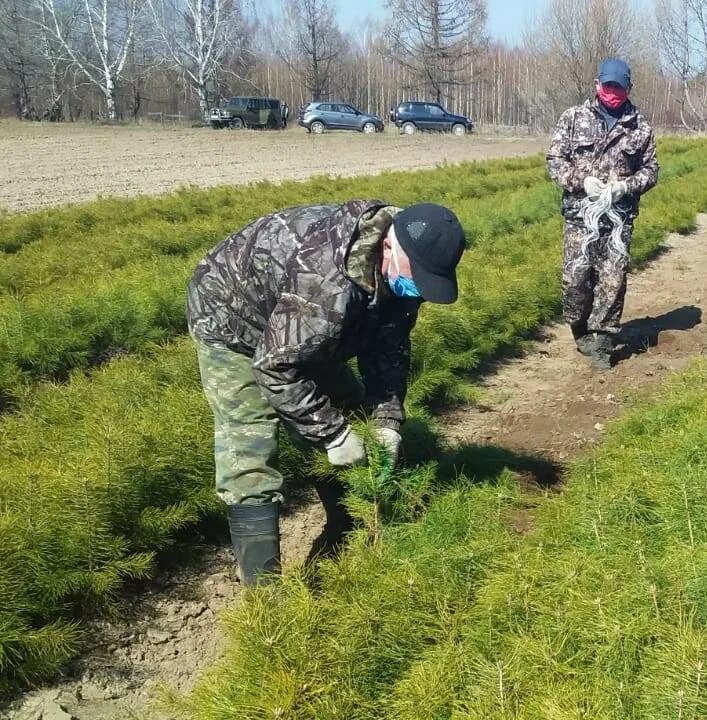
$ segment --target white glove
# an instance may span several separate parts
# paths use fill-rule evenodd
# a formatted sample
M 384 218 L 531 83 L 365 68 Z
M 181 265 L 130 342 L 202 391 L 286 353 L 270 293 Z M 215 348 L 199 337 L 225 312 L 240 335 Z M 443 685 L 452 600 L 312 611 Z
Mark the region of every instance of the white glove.
M 399 432 L 391 428 L 383 427 L 375 430 L 375 436 L 377 440 L 389 454 L 393 467 L 397 466 L 399 460 L 402 438 Z
M 329 462 L 336 467 L 344 467 L 356 465 L 366 464 L 367 457 L 363 441 L 349 426 L 336 438 L 331 442 L 325 446 Z
M 614 204 L 618 202 L 622 198 L 626 195 L 628 190 L 626 181 L 619 181 L 612 183 L 611 187 L 612 195 L 612 203 Z
M 584 189 L 587 196 L 592 201 L 597 199 L 606 186 L 607 185 L 594 176 L 588 176 L 584 181 Z

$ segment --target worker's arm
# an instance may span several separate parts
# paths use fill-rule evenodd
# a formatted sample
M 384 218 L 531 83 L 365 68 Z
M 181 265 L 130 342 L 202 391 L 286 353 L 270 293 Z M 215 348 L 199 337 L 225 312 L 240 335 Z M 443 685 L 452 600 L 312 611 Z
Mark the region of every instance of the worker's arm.
M 553 132 L 547 154 L 547 166 L 549 174 L 553 181 L 570 193 L 578 192 L 583 188 L 584 177 L 580 177 L 572 160 L 571 146 L 572 128 L 574 121 L 575 108 L 570 108 L 561 115 Z
M 317 273 L 302 269 L 288 280 L 288 285 L 270 316 L 268 323 L 254 355 L 253 370 L 257 382 L 267 400 L 280 417 L 305 439 L 315 443 L 327 443 L 339 436 L 348 424 L 340 411 L 333 407 L 328 396 L 321 391 L 316 380 L 316 367 L 332 365 L 346 329 L 346 321 L 350 307 L 357 300 L 349 289 L 326 280 Z
M 630 177 L 626 178 L 626 189 L 629 194 L 640 195 L 646 192 L 656 185 L 658 177 L 659 167 L 656 155 L 656 143 L 653 131 L 650 130 L 648 137 L 642 149 L 640 169 Z
M 404 403 L 407 389 L 411 351 L 410 334 L 416 322 L 420 302 L 416 299 L 392 298 L 381 307 L 381 314 L 373 331 L 366 339 L 364 344 L 358 354 L 358 366 L 366 389 L 367 399 L 366 403 L 371 409 L 373 418 L 379 426 L 398 430 L 405 418 Z

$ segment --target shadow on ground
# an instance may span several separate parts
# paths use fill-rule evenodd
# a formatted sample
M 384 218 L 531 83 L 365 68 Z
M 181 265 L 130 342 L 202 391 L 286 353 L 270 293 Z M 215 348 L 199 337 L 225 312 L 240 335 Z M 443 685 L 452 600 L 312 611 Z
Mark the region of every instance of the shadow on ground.
M 683 331 L 691 329 L 698 325 L 702 322 L 702 309 L 693 305 L 686 305 L 655 317 L 649 316 L 632 320 L 625 323 L 615 341 L 620 348 L 614 354 L 615 363 L 645 352 L 650 348 L 658 345 L 660 333 L 669 330 Z
M 563 480 L 563 470 L 562 466 L 542 456 L 518 453 L 497 445 L 462 445 L 449 450 L 443 453 L 440 462 L 440 474 L 443 479 L 453 478 L 463 474 L 477 482 L 495 482 L 506 468 L 518 475 L 521 487 L 525 490 L 548 490 L 558 489 Z
M 522 487 L 529 490 L 558 488 L 562 483 L 563 466 L 541 455 L 515 452 L 503 446 L 491 444 L 477 444 L 447 445 L 434 427 L 422 420 L 410 418 L 403 427 L 405 463 L 409 468 L 427 462 L 432 458 L 437 458 L 439 464 L 438 481 L 442 487 L 455 481 L 460 475 L 464 475 L 478 483 L 495 483 L 504 469 L 517 473 Z

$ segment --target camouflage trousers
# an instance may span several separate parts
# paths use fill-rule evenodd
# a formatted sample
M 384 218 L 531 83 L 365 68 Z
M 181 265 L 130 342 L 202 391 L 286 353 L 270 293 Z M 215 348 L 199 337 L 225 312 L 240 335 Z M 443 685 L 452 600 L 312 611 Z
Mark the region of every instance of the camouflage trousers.
M 278 441 L 278 417 L 259 389 L 252 371 L 252 360 L 245 355 L 196 341 L 203 390 L 214 416 L 214 446 L 216 481 L 216 492 L 226 504 L 258 504 L 282 499 L 283 478 L 277 467 Z
M 586 323 L 589 332 L 602 332 L 614 334 L 619 331 L 624 304 L 630 245 L 633 227 L 630 221 L 624 225 L 621 241 L 623 253 L 618 253 L 610 244 L 611 227 L 601 227 L 599 241 L 587 244 L 588 232 L 582 224 L 565 222 L 562 283 L 563 289 L 563 317 L 568 324 Z
M 226 504 L 255 504 L 283 500 L 283 477 L 277 467 L 279 418 L 259 389 L 252 371 L 252 359 L 225 348 L 207 344 L 193 337 L 196 343 L 203 390 L 214 416 L 214 443 L 216 492 Z M 318 378 L 318 386 L 338 406 L 353 409 L 363 401 L 363 388 L 349 367 L 343 363 L 329 368 L 322 368 Z M 304 439 L 291 433 L 292 439 L 300 448 L 308 445 Z

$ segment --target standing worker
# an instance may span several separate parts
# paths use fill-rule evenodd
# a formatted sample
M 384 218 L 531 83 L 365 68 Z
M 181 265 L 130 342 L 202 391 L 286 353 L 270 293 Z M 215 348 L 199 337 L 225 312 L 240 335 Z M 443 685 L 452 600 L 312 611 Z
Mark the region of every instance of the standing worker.
M 631 88 L 630 67 L 620 59 L 608 59 L 601 63 L 595 85 L 595 98 L 565 111 L 556 125 L 547 156 L 550 177 L 563 188 L 562 211 L 565 219 L 563 273 L 563 316 L 570 326 L 578 351 L 591 358 L 594 366 L 600 369 L 610 369 L 614 335 L 619 332 L 624 303 L 631 236 L 641 196 L 657 183 L 658 169 L 655 140 L 652 128 L 629 99 Z M 585 220 L 584 209 L 596 200 L 610 186 L 611 204 L 623 224 L 620 240 L 612 243 L 612 224 L 605 216 L 600 219 L 598 240 L 591 239 Z
M 346 360 L 356 357 L 379 440 L 395 463 L 398 459 L 410 358 L 410 336 L 421 302 L 452 303 L 457 299 L 456 267 L 464 250 L 464 233 L 452 211 L 434 204 L 417 204 L 403 210 L 377 201 L 352 200 L 348 203 L 295 207 L 258 219 L 214 247 L 199 264 L 189 283 L 187 309 L 189 330 L 196 343 L 204 392 L 215 417 L 216 491 L 228 507 L 230 532 L 243 583 L 252 584 L 265 572 L 278 572 L 280 563 L 278 520 L 284 480 L 276 465 L 279 420 L 301 438 L 326 450 L 331 465 L 341 468 L 367 462 L 363 441 L 353 430 L 341 410 L 333 406 L 324 384 L 333 367 L 345 367 Z M 341 484 L 315 482 L 327 516 L 326 533 L 334 543 L 351 521 L 339 503 L 345 491 Z
M 281 114 L 283 130 L 287 128 L 287 126 L 289 115 L 289 105 L 285 102 L 282 106 L 281 110 Z

